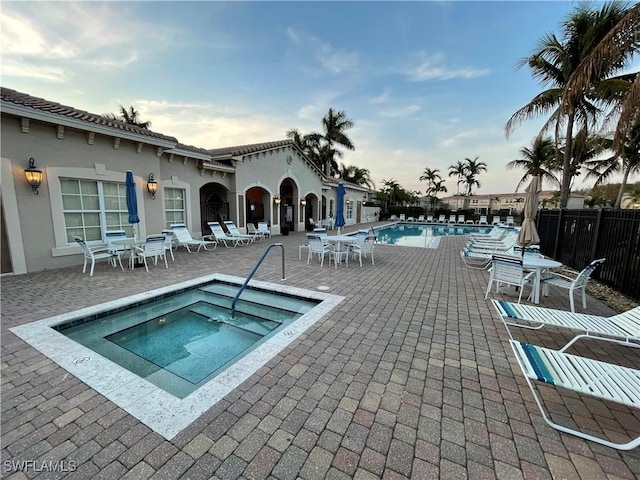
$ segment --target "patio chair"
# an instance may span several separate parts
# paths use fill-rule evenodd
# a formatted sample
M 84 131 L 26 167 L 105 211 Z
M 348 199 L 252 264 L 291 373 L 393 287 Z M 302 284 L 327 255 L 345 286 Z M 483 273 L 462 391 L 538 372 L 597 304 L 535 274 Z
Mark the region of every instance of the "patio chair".
M 598 338 L 627 346 L 640 348 L 640 306 L 619 314 L 608 317 L 588 314 L 576 313 L 530 305 L 519 305 L 502 300 L 491 299 L 494 307 L 506 325 L 535 330 L 548 326 L 576 330 L 585 333 L 575 337 L 560 350 L 564 351 L 581 338 Z
M 257 231 L 261 233 L 266 238 L 270 238 L 271 236 L 271 232 L 269 226 L 267 222 L 258 222 L 258 226 Z
M 264 240 L 265 236 L 263 233 L 258 231 L 253 223 L 249 222 L 247 225 L 247 229 L 248 235 L 250 235 L 254 236 L 255 240 L 256 240 L 260 242 Z
M 125 254 L 128 250 L 127 246 L 123 244 L 117 244 L 112 241 L 119 240 L 123 240 L 127 238 L 125 230 L 111 230 L 109 231 L 105 231 L 105 238 L 107 246 L 109 252 L 117 255 L 120 257 Z
M 506 218 L 506 222 L 505 222 L 507 226 L 515 226 L 514 216 L 507 216 Z
M 446 218 L 444 214 L 440 214 L 438 219 L 438 223 L 442 223 L 442 224 L 446 223 Z
M 143 247 L 138 247 L 135 253 L 137 259 L 142 261 L 144 263 L 145 269 L 148 273 L 148 267 L 147 258 L 154 257 L 154 265 L 157 265 L 159 258 L 163 259 L 165 264 L 165 268 L 168 268 L 166 254 L 165 241 L 166 237 L 163 233 L 162 235 L 151 235 L 147 237 Z
M 535 401 L 546 423 L 554 429 L 619 450 L 629 450 L 640 446 L 640 435 L 625 443 L 618 443 L 554 422 L 547 414 L 533 382 L 542 382 L 593 397 L 627 406 L 636 409 L 640 407 L 640 370 L 612 364 L 580 356 L 516 341 L 511 338 L 510 343 L 518 364 L 533 395 Z
M 457 215 L 453 214 L 449 216 L 448 224 L 455 224 L 456 222 L 456 216 Z
M 391 215 L 390 220 L 391 221 L 397 221 L 399 220 L 397 216 L 394 214 L 395 215 Z
M 203 238 L 202 240 L 197 240 L 192 237 L 185 224 L 171 224 L 170 226 L 175 236 L 177 244 L 186 248 L 189 253 L 192 253 L 190 247 L 198 247 L 196 253 L 198 253 L 202 247 L 207 250 L 209 249 L 206 247 L 213 246 L 214 251 L 217 246 L 217 242 Z
M 419 218 L 418 216 L 417 222 L 425 222 L 425 216 L 423 215 L 419 215 Z
M 354 257 L 357 255 L 359 259 L 360 266 L 362 267 L 362 258 L 370 254 L 371 258 L 372 265 L 374 265 L 374 258 L 373 253 L 375 242 L 375 237 L 366 236 L 361 243 L 356 243 L 350 246 Z
M 465 222 L 465 216 L 463 213 L 462 215 L 458 215 L 457 223 L 462 224 L 466 223 Z
M 499 225 L 501 222 L 501 218 L 498 216 L 493 216 L 492 221 L 492 225 Z
M 595 270 L 597 268 L 605 262 L 604 258 L 595 260 L 588 265 L 574 278 L 555 272 L 550 272 L 544 277 L 540 279 L 543 287 L 543 293 L 548 292 L 548 286 L 551 285 L 568 290 L 569 299 L 571 312 L 575 312 L 574 297 L 574 292 L 578 291 L 582 291 L 582 300 L 583 308 L 587 309 L 586 298 L 586 286 L 590 277 Z
M 241 233 L 233 221 L 229 220 L 223 222 L 229 232 L 231 237 L 245 240 L 247 243 L 251 243 L 255 240 L 255 236 L 243 234 Z
M 329 254 L 332 250 L 331 246 L 324 243 L 323 239 L 319 235 L 313 234 L 307 234 L 308 243 L 309 243 L 308 255 L 307 264 L 309 264 L 311 259 L 315 254 L 321 262 L 321 268 L 323 265 L 325 255 Z
M 399 215 L 399 221 L 403 222 L 406 221 L 406 217 L 404 213 Z
M 202 237 L 206 239 L 211 239 L 218 243 L 222 243 L 227 249 L 231 244 L 234 248 L 240 245 L 248 245 L 250 242 L 250 240 L 231 236 L 226 233 L 222 227 L 219 222 L 206 222 L 212 233 L 213 234 Z
M 164 248 L 165 246 L 165 252 L 167 251 L 171 254 L 172 261 L 175 261 L 173 251 L 174 231 L 169 229 L 164 229 L 160 232 L 165 236 Z
M 479 219 L 477 223 L 479 225 L 488 225 L 487 218 L 487 216 L 485 215 L 480 215 Z
M 432 223 L 434 222 L 433 215 L 428 215 L 426 219 L 427 224 L 428 223 Z
M 519 292 L 518 303 L 520 303 L 525 284 L 532 284 L 535 280 L 535 272 L 528 272 L 524 270 L 522 258 L 505 255 L 493 255 L 491 262 L 492 265 L 487 289 L 485 295 L 486 300 L 493 284 L 496 283 L 496 293 L 498 293 L 499 289 L 502 284 L 511 285 L 519 288 Z
M 90 276 L 93 276 L 95 263 L 98 260 L 105 259 L 109 260 L 110 264 L 115 268 L 117 259 L 121 269 L 124 271 L 119 254 L 109 251 L 109 247 L 101 247 L 94 249 L 89 248 L 84 239 L 76 235 L 74 239 L 82 249 L 84 257 L 83 270 L 83 275 L 86 271 L 87 263 L 91 261 Z

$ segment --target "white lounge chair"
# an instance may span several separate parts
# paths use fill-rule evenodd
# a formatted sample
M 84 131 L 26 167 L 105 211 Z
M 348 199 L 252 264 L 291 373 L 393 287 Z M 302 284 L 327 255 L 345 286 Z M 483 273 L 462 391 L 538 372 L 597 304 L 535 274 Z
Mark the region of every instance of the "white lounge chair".
M 397 216 L 394 214 L 395 215 L 391 215 L 390 220 L 391 221 L 397 221 L 399 220 Z
M 418 216 L 417 222 L 425 222 L 425 216 L 423 215 L 419 215 L 419 218 Z
M 440 214 L 438 219 L 438 223 L 442 223 L 442 224 L 446 223 L 446 218 L 444 214 Z
M 255 240 L 260 241 L 264 240 L 265 236 L 262 232 L 259 232 L 256 228 L 253 223 L 249 222 L 247 225 L 247 231 L 248 235 L 251 235 L 255 237 Z
M 491 299 L 494 307 L 506 325 L 529 329 L 540 329 L 546 326 L 576 330 L 584 333 L 573 338 L 563 349 L 564 351 L 579 338 L 597 337 L 627 346 L 640 347 L 640 307 L 636 307 L 625 312 L 609 317 L 604 317 L 590 314 L 576 313 L 530 305 L 521 305 L 501 300 Z
M 433 215 L 428 215 L 426 219 L 427 224 L 428 223 L 432 223 L 434 222 Z
M 501 220 L 499 216 L 493 216 L 492 221 L 492 225 L 499 225 L 501 222 Z
M 270 238 L 271 236 L 271 231 L 267 222 L 258 222 L 258 227 L 257 231 L 261 233 L 266 238 Z
M 518 364 L 533 395 L 536 403 L 546 423 L 557 430 L 616 449 L 630 450 L 640 446 L 640 435 L 625 443 L 617 443 L 555 422 L 548 416 L 532 381 L 542 382 L 586 395 L 621 404 L 633 408 L 640 408 L 640 370 L 633 369 L 567 353 L 563 350 L 557 351 L 510 339 L 510 343 Z
M 574 296 L 574 292 L 581 291 L 582 297 L 583 308 L 587 309 L 586 298 L 586 286 L 591 275 L 595 270 L 599 266 L 605 262 L 604 258 L 595 260 L 588 265 L 574 278 L 554 272 L 549 272 L 541 281 L 544 293 L 548 290 L 548 286 L 551 285 L 568 290 L 571 312 L 575 312 Z
M 87 263 L 91 261 L 90 276 L 93 276 L 95 263 L 98 260 L 103 259 L 107 259 L 114 268 L 116 265 L 116 259 L 120 266 L 120 268 L 124 271 L 119 254 L 109 251 L 109 247 L 101 247 L 93 249 L 89 248 L 85 241 L 81 237 L 75 236 L 74 239 L 82 249 L 84 257 L 83 270 L 83 275 L 86 271 Z
M 464 224 L 465 222 L 465 216 L 463 213 L 462 215 L 458 215 L 457 223 L 460 224 Z
M 453 214 L 449 216 L 448 224 L 455 224 L 456 222 L 456 216 L 457 215 Z
M 525 285 L 532 284 L 535 280 L 535 272 L 527 272 L 524 268 L 522 258 L 505 255 L 493 255 L 491 263 L 492 265 L 487 289 L 485 295 L 486 300 L 493 284 L 496 283 L 496 292 L 498 292 L 501 285 L 505 284 L 519 287 L 519 292 L 518 303 L 520 303 Z
M 212 232 L 213 233 L 209 236 L 202 237 L 208 239 L 210 238 L 214 240 L 218 243 L 222 243 L 227 249 L 231 244 L 234 248 L 240 245 L 247 245 L 252 242 L 250 239 L 246 239 L 234 237 L 227 234 L 222 227 L 219 222 L 206 222 Z
M 515 226 L 514 217 L 512 216 L 507 216 L 506 219 L 506 225 L 509 226 Z
M 202 247 L 206 250 L 213 245 L 214 251 L 217 246 L 217 242 L 203 238 L 202 240 L 198 240 L 194 239 L 185 224 L 171 224 L 170 226 L 174 233 L 178 245 L 186 248 L 189 253 L 192 253 L 190 247 L 198 246 L 196 253 L 198 253 Z
M 505 252 L 511 250 L 515 245 L 518 236 L 513 235 L 505 238 L 499 241 L 474 241 L 470 240 L 467 244 L 465 248 L 470 251 L 479 252 L 489 253 L 494 252 Z
M 237 238 L 245 240 L 251 243 L 255 240 L 255 236 L 244 234 L 241 233 L 233 221 L 229 220 L 223 222 L 229 232 L 229 235 L 234 238 Z
M 406 221 L 406 217 L 404 213 L 399 215 L 399 221 L 403 222 Z
M 485 215 L 480 215 L 478 222 L 478 225 L 486 225 L 488 224 L 487 220 L 487 216 Z
M 144 263 L 145 269 L 148 273 L 148 267 L 147 258 L 154 258 L 154 265 L 157 265 L 158 259 L 159 258 L 163 259 L 165 264 L 165 268 L 169 268 L 166 257 L 165 241 L 166 237 L 163 233 L 162 235 L 151 235 L 147 237 L 143 246 L 137 248 L 135 253 L 137 259 L 141 260 Z

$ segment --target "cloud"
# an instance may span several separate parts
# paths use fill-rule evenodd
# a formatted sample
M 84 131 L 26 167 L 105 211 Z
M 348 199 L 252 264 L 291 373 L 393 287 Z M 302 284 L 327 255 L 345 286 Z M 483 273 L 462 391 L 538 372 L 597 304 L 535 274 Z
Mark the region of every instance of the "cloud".
M 445 64 L 445 60 L 444 55 L 440 54 L 427 55 L 426 53 L 422 52 L 418 54 L 417 64 L 405 67 L 401 69 L 401 73 L 405 75 L 412 81 L 443 80 L 447 80 L 457 78 L 469 79 L 484 76 L 489 74 L 491 70 L 486 68 L 464 67 L 451 67 Z
M 421 110 L 421 107 L 417 105 L 406 105 L 408 106 L 385 109 L 379 112 L 378 115 L 382 117 L 389 118 L 406 117 L 411 115 Z
M 380 104 L 385 103 L 389 101 L 391 96 L 391 91 L 389 88 L 385 88 L 385 89 L 382 94 L 372 98 L 369 103 L 376 104 Z
M 337 74 L 355 70 L 359 63 L 359 57 L 356 53 L 337 48 L 326 42 L 312 35 L 303 34 L 297 31 L 292 27 L 288 27 L 285 32 L 292 44 L 302 49 L 307 49 L 311 51 L 312 55 L 325 70 L 333 74 Z

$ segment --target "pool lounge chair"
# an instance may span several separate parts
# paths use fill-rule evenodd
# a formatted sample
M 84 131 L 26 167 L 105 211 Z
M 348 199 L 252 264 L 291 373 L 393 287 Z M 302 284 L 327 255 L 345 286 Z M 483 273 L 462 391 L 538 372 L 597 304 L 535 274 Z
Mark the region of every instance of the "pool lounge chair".
M 501 222 L 501 220 L 499 216 L 493 216 L 492 221 L 492 225 L 499 225 Z
M 541 382 L 585 395 L 620 404 L 636 409 L 640 408 L 640 370 L 625 367 L 567 353 L 563 350 L 557 351 L 514 340 L 511 336 L 510 344 L 520 368 L 543 418 L 548 425 L 557 430 L 619 450 L 630 450 L 640 446 L 640 435 L 624 443 L 617 443 L 565 425 L 554 422 L 543 406 L 542 401 L 533 382 Z M 604 425 L 601 430 L 607 430 Z
M 455 224 L 456 222 L 456 215 L 454 214 L 452 215 L 450 215 L 449 218 L 448 223 L 451 224 Z
M 438 223 L 442 223 L 442 224 L 446 223 L 446 219 L 444 214 L 440 214 L 442 215 L 439 215 L 438 219 Z
M 406 221 L 406 216 L 403 212 L 403 214 L 400 214 L 399 219 L 399 221 L 403 222 Z
M 425 222 L 425 219 L 424 215 L 419 215 L 419 218 L 418 216 L 417 222 Z
M 205 250 L 212 246 L 214 250 L 217 246 L 217 242 L 203 238 L 202 240 L 198 240 L 194 239 L 185 224 L 171 224 L 170 227 L 173 231 L 176 239 L 176 243 L 180 246 L 184 246 L 190 254 L 191 252 L 191 247 L 198 247 L 196 252 L 197 254 L 202 247 Z
M 264 233 L 258 231 L 253 223 L 249 222 L 247 225 L 247 234 L 250 235 L 254 236 L 255 240 L 261 242 L 265 237 Z
M 502 300 L 492 299 L 493 306 L 506 325 L 535 330 L 548 326 L 579 331 L 584 333 L 575 337 L 560 350 L 565 350 L 581 338 L 590 338 L 594 337 L 628 346 L 640 348 L 640 307 L 636 307 L 625 312 L 608 317 L 580 313 L 576 313 L 530 305 L 519 305 Z
M 506 225 L 511 227 L 515 226 L 514 217 L 512 216 L 507 216 L 506 219 Z
M 457 223 L 462 224 L 466 223 L 465 222 L 465 216 L 463 213 L 462 215 L 458 215 Z
M 433 215 L 428 215 L 426 219 L 426 222 L 429 223 L 434 223 Z
M 479 225 L 486 225 L 488 224 L 487 220 L 487 216 L 485 215 L 481 215 L 477 223 Z
M 225 225 L 231 237 L 236 238 L 243 239 L 251 243 L 255 240 L 256 237 L 252 235 L 242 234 L 237 227 L 233 221 L 229 220 L 224 221 L 224 226 Z
M 258 222 L 258 226 L 257 231 L 261 233 L 265 238 L 270 238 L 271 236 L 271 231 L 267 222 Z
M 240 245 L 248 245 L 252 240 L 233 237 L 227 234 L 222 227 L 219 222 L 207 222 L 212 234 L 202 238 L 210 239 L 223 244 L 227 249 L 231 244 L 234 248 Z

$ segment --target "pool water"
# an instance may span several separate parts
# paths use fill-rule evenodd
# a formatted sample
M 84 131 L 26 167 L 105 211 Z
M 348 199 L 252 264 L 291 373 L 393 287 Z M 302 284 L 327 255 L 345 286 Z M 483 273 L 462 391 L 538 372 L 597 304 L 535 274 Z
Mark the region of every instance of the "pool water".
M 235 315 L 231 316 L 230 305 L 239 287 L 231 284 L 213 283 L 120 311 L 108 312 L 99 318 L 91 317 L 54 326 L 59 332 L 179 398 L 183 398 L 195 390 L 231 362 L 258 345 L 272 333 L 279 330 L 316 306 L 318 302 L 296 297 L 279 295 L 250 288 L 244 291 L 237 302 Z
M 445 236 L 466 235 L 473 233 L 488 233 L 493 227 L 489 226 L 435 225 L 414 224 L 400 223 L 376 228 L 377 241 L 384 244 L 417 247 L 428 248 L 437 248 L 441 237 Z

